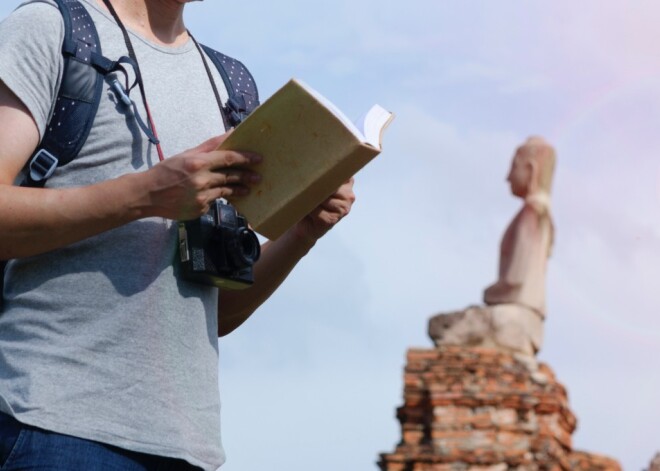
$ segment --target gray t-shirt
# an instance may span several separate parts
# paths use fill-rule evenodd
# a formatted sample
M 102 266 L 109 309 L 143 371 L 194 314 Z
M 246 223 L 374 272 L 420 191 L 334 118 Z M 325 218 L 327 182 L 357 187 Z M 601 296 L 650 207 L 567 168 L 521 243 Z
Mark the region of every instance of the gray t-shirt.
M 31 425 L 142 452 L 180 458 L 212 471 L 225 461 L 220 438 L 220 409 L 218 385 L 217 290 L 183 281 L 176 275 L 176 222 L 160 218 L 143 219 L 43 255 L 11 261 L 8 266 L 5 287 L 5 310 L 0 316 L 0 409 Z M 200 56 L 192 41 L 179 48 L 161 47 L 131 33 L 131 37 L 143 76 L 146 93 L 165 156 L 172 156 L 223 132 L 222 119 Z M 42 133 L 52 112 L 63 65 L 61 53 L 63 22 L 53 1 L 27 1 L 0 25 L 0 78 L 27 106 Z M 88 185 L 152 167 L 159 162 L 156 151 L 136 125 L 134 117 L 118 101 L 106 82 L 99 109 L 89 139 L 76 160 L 57 170 L 46 186 L 54 188 Z M 104 55 L 114 60 L 127 53 L 122 34 L 110 15 L 91 0 L 83 0 L 97 27 Z M 224 101 L 227 93 L 216 70 L 213 75 Z M 132 96 L 145 117 L 137 87 Z

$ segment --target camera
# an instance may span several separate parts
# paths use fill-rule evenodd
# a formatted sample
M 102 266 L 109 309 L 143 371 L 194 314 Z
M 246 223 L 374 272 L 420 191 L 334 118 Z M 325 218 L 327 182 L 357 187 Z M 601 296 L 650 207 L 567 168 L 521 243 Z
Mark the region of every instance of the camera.
M 253 265 L 260 257 L 260 244 L 256 235 L 248 226 L 246 218 L 238 213 L 232 205 L 218 199 L 211 206 L 208 212 L 198 219 L 178 223 L 179 240 L 179 250 L 182 278 L 197 283 L 229 289 L 243 289 L 254 283 Z

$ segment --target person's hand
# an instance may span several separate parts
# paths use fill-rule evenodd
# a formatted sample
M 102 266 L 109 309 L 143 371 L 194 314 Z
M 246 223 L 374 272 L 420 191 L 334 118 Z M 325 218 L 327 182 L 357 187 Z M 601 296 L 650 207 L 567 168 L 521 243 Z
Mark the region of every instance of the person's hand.
M 248 193 L 251 185 L 260 181 L 260 175 L 246 168 L 260 162 L 262 157 L 250 153 L 224 150 L 215 150 L 228 135 L 228 133 L 209 140 L 194 148 L 160 162 L 145 173 L 149 213 L 155 216 L 159 216 L 175 220 L 190 220 L 198 218 L 207 212 L 212 202 L 219 198 L 239 197 Z
M 293 228 L 295 235 L 299 238 L 307 241 L 313 243 L 325 234 L 349 213 L 355 200 L 355 195 L 353 191 L 354 179 L 352 178 L 339 187 L 336 192 L 329 197 L 309 214 L 296 224 Z

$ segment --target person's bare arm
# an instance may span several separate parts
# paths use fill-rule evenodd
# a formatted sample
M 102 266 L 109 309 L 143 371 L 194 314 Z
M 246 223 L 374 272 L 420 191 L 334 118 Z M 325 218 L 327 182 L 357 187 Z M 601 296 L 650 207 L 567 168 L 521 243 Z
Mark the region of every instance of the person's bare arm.
M 355 198 L 353 191 L 353 180 L 351 179 L 339 188 L 334 194 L 285 234 L 275 241 L 270 241 L 262 246 L 262 255 L 254 267 L 255 284 L 247 289 L 234 291 L 221 290 L 218 309 L 218 336 L 227 335 L 248 319 L 252 314 L 280 285 L 299 261 L 303 258 L 319 239 L 349 213 Z
M 259 162 L 258 156 L 236 152 L 215 150 L 225 136 L 219 136 L 183 153 L 165 160 L 146 171 L 127 175 L 90 186 L 62 189 L 38 189 L 18 187 L 12 184 L 38 145 L 39 133 L 36 124 L 24 105 L 0 80 L 0 188 L 0 260 L 36 255 L 59 248 L 144 217 L 158 216 L 176 220 L 194 219 L 206 212 L 210 203 L 220 197 L 244 194 L 256 177 L 254 173 L 237 168 Z

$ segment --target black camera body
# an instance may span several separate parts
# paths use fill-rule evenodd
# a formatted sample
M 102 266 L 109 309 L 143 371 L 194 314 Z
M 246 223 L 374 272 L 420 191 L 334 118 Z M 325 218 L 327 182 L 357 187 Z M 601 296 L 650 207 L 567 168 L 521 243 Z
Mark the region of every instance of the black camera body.
M 260 245 L 255 233 L 248 226 L 246 218 L 238 213 L 232 205 L 221 200 L 216 200 L 211 206 L 208 212 L 199 219 L 191 221 L 179 222 L 179 252 L 183 279 L 207 285 L 231 289 L 244 289 L 254 283 L 253 265 L 260 257 Z

